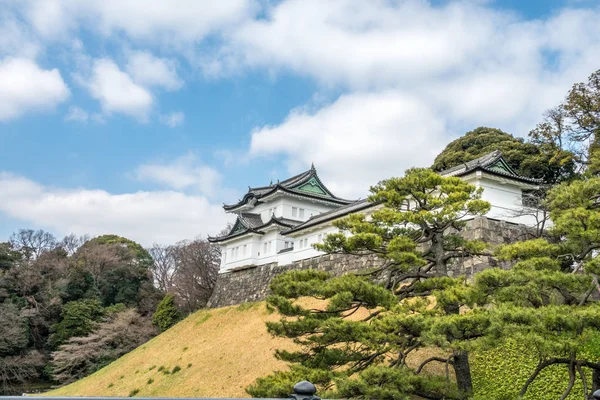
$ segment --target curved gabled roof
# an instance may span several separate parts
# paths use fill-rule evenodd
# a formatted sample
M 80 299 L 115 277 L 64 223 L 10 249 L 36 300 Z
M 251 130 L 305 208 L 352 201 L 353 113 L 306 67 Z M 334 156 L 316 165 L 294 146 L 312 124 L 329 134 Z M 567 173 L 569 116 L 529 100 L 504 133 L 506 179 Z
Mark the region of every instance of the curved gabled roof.
M 242 236 L 248 233 L 264 234 L 264 229 L 272 225 L 276 225 L 286 229 L 290 229 L 301 222 L 284 218 L 280 218 L 272 216 L 265 224 L 259 214 L 249 213 L 240 213 L 237 218 L 236 221 L 230 231 L 226 235 L 218 237 L 209 237 L 208 240 L 214 243 L 220 242 Z
M 530 178 L 522 176 L 516 173 L 503 158 L 501 151 L 497 150 L 481 157 L 442 171 L 439 174 L 446 177 L 453 176 L 461 177 L 475 170 L 482 170 L 492 174 L 511 178 L 517 180 L 529 183 L 538 184 L 543 181 L 540 179 Z
M 323 183 L 320 179 L 313 164 L 310 169 L 302 173 L 287 179 L 268 186 L 256 187 L 249 187 L 247 192 L 242 199 L 235 204 L 223 205 L 223 208 L 227 211 L 233 211 L 238 208 L 253 201 L 259 201 L 279 191 L 304 197 L 320 200 L 339 205 L 344 205 L 352 203 L 353 201 L 340 198 L 334 195 Z

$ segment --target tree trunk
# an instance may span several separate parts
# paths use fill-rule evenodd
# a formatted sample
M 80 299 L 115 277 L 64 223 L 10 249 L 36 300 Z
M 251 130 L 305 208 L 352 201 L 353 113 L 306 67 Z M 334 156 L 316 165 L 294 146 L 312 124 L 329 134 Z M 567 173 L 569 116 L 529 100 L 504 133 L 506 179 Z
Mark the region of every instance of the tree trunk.
M 455 372 L 458 389 L 462 392 L 468 395 L 472 393 L 473 389 L 470 366 L 469 361 L 468 352 L 464 351 L 459 351 L 454 354 L 453 361 L 453 365 Z
M 444 246 L 444 237 L 443 232 L 438 232 L 433 235 L 431 242 L 431 251 L 433 255 L 434 259 L 435 267 L 435 275 L 444 277 L 448 275 L 446 260 L 444 260 L 445 253 Z
M 473 389 L 471 373 L 468 355 L 468 352 L 464 351 L 457 351 L 453 357 L 453 363 L 458 389 L 468 397 L 472 393 Z M 442 231 L 434 234 L 432 241 L 431 250 L 435 260 L 435 274 L 438 276 L 447 276 L 448 272 L 446 262 L 444 258 L 445 254 L 444 243 L 444 236 Z M 459 314 L 459 304 L 449 304 L 444 307 L 445 314 Z

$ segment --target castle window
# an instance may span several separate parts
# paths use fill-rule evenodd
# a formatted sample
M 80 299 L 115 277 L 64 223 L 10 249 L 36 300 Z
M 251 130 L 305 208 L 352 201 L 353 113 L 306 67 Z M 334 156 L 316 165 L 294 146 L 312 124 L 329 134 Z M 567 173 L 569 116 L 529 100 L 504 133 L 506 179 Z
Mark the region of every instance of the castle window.
M 263 248 L 263 252 L 265 255 L 268 254 L 267 251 L 267 243 L 264 243 Z
M 302 208 L 300 208 L 299 211 L 299 218 L 302 219 L 304 218 L 304 211 L 306 211 Z
M 297 217 L 298 209 L 297 207 L 292 207 L 292 217 L 295 218 Z
M 247 246 L 248 245 L 243 245 L 243 250 L 242 255 L 245 256 L 246 256 Z
M 318 237 L 318 243 L 322 243 L 322 234 L 319 234 Z

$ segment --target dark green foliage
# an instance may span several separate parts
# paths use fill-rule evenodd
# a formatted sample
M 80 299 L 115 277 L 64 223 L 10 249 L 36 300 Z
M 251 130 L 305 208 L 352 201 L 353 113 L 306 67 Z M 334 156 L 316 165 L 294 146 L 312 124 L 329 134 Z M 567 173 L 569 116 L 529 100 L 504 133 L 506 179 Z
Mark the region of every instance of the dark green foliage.
M 142 314 L 149 314 L 154 311 L 156 305 L 160 300 L 160 293 L 152 285 L 152 274 L 150 269 L 153 265 L 149 253 L 138 244 L 128 239 L 113 235 L 104 235 L 88 241 L 81 246 L 74 255 L 76 261 L 75 265 L 81 270 L 82 275 L 76 287 L 71 289 L 71 292 L 78 290 L 79 294 L 93 292 L 95 289 L 96 296 L 100 298 L 104 306 L 121 303 L 128 307 L 137 307 Z M 93 288 L 88 288 L 90 281 L 93 281 Z
M 20 255 L 17 251 L 14 251 L 11 247 L 9 243 L 0 243 L 0 271 L 4 270 L 5 271 L 9 270 L 15 263 L 19 259 Z
M 150 378 L 149 378 L 147 382 L 147 384 L 152 384 L 154 381 L 154 379 Z
M 128 396 L 129 397 L 133 397 L 139 393 L 140 391 L 140 389 L 135 389 L 131 391 L 130 392 Z
M 172 369 L 171 374 L 174 374 L 180 371 L 181 369 L 181 367 L 177 365 Z
M 87 298 L 100 298 L 100 293 L 96 285 L 96 281 L 93 274 L 81 267 L 75 267 L 69 271 L 68 281 L 64 288 L 62 295 L 63 301 L 66 302 Z
M 100 302 L 95 299 L 87 299 L 83 300 L 68 302 L 63 308 L 61 314 L 61 321 L 51 327 L 51 334 L 49 342 L 55 347 L 63 343 L 73 336 L 84 336 L 90 333 L 94 329 L 95 325 L 104 315 L 104 310 Z
M 543 152 L 541 147 L 533 143 L 529 143 L 520 138 L 516 138 L 510 134 L 494 128 L 480 127 L 468 132 L 463 136 L 451 142 L 435 159 L 431 169 L 439 171 L 470 161 L 494 151 L 500 150 L 508 164 L 518 173 L 524 176 L 539 178 L 543 178 L 546 183 L 553 183 L 571 177 L 574 171 L 574 165 L 570 158 L 565 161 L 565 157 L 556 160 L 554 151 Z
M 152 317 L 153 324 L 159 328 L 161 332 L 166 330 L 178 322 L 181 318 L 181 314 L 175 304 L 173 296 L 169 295 L 166 295 L 157 307 L 156 311 Z

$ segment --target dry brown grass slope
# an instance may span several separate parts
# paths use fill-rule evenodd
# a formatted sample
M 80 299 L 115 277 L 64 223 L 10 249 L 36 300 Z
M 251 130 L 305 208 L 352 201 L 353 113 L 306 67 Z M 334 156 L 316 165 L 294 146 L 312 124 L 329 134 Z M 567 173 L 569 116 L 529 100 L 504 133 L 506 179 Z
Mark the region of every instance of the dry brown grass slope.
M 97 372 L 79 381 L 47 393 L 53 396 L 127 396 L 131 395 L 153 397 L 249 397 L 244 389 L 257 378 L 278 370 L 286 368 L 286 364 L 274 358 L 274 349 L 292 347 L 288 340 L 272 337 L 266 330 L 265 322 L 277 320 L 279 316 L 268 312 L 264 302 L 217 309 L 202 310 L 190 316 L 172 328 Z M 181 369 L 173 373 L 177 366 Z
M 83 379 L 44 394 L 50 396 L 123 396 L 166 397 L 250 397 L 244 389 L 259 377 L 287 368 L 286 364 L 273 356 L 275 349 L 292 349 L 293 344 L 287 339 L 273 337 L 267 332 L 265 322 L 279 320 L 278 314 L 268 312 L 264 301 L 217 309 L 202 310 L 190 316 L 165 332 L 95 373 Z M 408 364 L 414 366 L 433 355 L 441 355 L 438 350 L 424 349 L 410 354 Z M 426 373 L 445 375 L 445 367 L 438 363 L 431 363 L 425 369 Z M 324 304 L 313 299 L 303 299 L 303 305 L 319 308 Z M 352 317 L 359 318 L 360 311 Z

